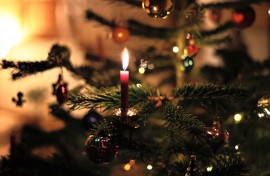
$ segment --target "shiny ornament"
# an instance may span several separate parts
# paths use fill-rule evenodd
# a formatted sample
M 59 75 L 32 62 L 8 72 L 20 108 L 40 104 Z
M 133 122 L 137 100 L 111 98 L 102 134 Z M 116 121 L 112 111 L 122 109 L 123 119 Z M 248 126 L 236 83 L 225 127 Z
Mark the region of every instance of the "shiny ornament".
M 206 129 L 205 135 L 207 139 L 207 140 L 211 145 L 212 143 L 213 148 L 216 149 L 221 145 L 229 142 L 229 134 L 227 130 L 222 130 L 221 127 L 219 119 L 219 117 L 215 117 L 214 121 L 213 122 L 213 126 Z
M 102 116 L 94 110 L 90 110 L 83 118 L 82 120 L 83 126 L 85 129 L 90 130 L 92 130 L 90 129 L 94 126 L 92 125 L 95 124 L 101 120 L 102 120 Z
M 59 85 L 56 90 L 56 94 L 57 100 L 60 105 L 67 101 L 68 97 L 68 93 L 67 84 L 65 83 L 60 85 Z
M 105 137 L 90 135 L 87 139 L 85 143 L 85 151 L 86 153 L 88 158 L 92 161 L 99 164 L 104 164 L 109 162 L 114 159 L 117 155 L 118 151 L 118 147 L 117 145 L 113 145 L 108 137 Z
M 120 26 L 118 26 L 114 28 L 112 32 L 112 36 L 113 40 L 117 43 L 121 43 L 120 44 L 125 42 L 128 40 L 130 33 L 129 35 L 129 31 L 128 28 Z
M 259 118 L 263 118 L 268 119 L 270 118 L 270 96 L 265 96 L 260 99 L 258 101 L 256 112 Z
M 194 62 L 192 57 L 188 57 L 188 56 L 184 58 L 181 62 L 181 69 L 185 72 L 187 73 L 191 71 L 194 66 Z
M 60 105 L 67 101 L 68 97 L 68 94 L 67 83 L 64 82 L 62 74 L 59 74 L 58 79 L 56 83 L 52 84 L 53 92 L 53 93 L 51 94 L 56 95 L 57 99 L 57 100 Z
M 249 7 L 242 8 L 236 9 L 233 11 L 232 16 L 232 20 L 235 25 L 239 28 L 241 29 L 246 28 L 251 26 L 255 20 L 256 15 L 254 10 L 253 8 L 249 6 Z
M 185 175 L 186 176 L 197 176 L 198 174 L 197 173 L 197 169 L 198 171 L 196 164 L 196 156 L 194 155 L 192 155 L 190 160 L 189 165 L 187 169 L 187 171 Z
M 187 53 L 189 57 L 193 57 L 196 56 L 200 49 L 198 49 L 200 48 L 195 45 L 190 45 L 188 46 L 187 47 Z
M 186 35 L 186 45 L 187 55 L 190 57 L 194 57 L 199 51 L 200 50 L 198 46 L 196 46 L 196 42 L 195 38 L 192 34 L 188 33 Z
M 157 18 L 163 18 L 163 19 L 167 18 L 169 14 L 173 11 L 174 7 L 174 0 L 143 0 L 142 2 L 142 6 L 145 11 L 149 16 Z

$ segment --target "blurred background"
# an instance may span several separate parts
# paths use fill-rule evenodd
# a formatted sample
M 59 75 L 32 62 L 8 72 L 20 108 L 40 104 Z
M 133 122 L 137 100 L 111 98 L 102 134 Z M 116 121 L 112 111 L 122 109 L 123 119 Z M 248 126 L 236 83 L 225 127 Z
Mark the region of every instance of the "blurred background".
M 175 21 L 174 16 L 170 16 L 167 20 L 150 18 L 142 9 L 124 6 L 105 0 L 0 0 L 0 59 L 15 60 L 36 61 L 45 60 L 52 45 L 55 43 L 63 44 L 69 46 L 71 50 L 71 62 L 75 65 L 93 64 L 85 59 L 85 53 L 90 52 L 99 55 L 103 55 L 121 60 L 121 52 L 124 47 L 131 47 L 137 50 L 143 50 L 149 46 L 154 45 L 161 49 L 167 46 L 164 42 L 155 40 L 140 40 L 140 38 L 131 36 L 127 42 L 123 44 L 117 44 L 112 39 L 112 29 L 104 27 L 94 22 L 87 22 L 84 14 L 86 9 L 91 9 L 109 20 L 114 20 L 120 24 L 131 18 L 153 26 L 173 26 Z M 63 126 L 62 122 L 53 117 L 49 114 L 48 103 L 56 102 L 55 97 L 51 96 L 51 85 L 56 82 L 60 69 L 55 67 L 55 69 L 24 78 L 16 81 L 12 81 L 9 70 L 0 70 L 0 155 L 5 155 L 9 153 L 9 137 L 12 131 L 18 131 L 23 124 L 35 124 L 47 131 L 54 130 Z M 270 10 L 268 4 L 266 3 L 253 6 L 256 12 L 256 19 L 253 25 L 249 28 L 242 30 L 241 36 L 238 36 L 246 45 L 251 56 L 257 60 L 261 61 L 270 56 Z M 223 64 L 213 55 L 213 48 L 209 47 L 203 47 L 198 54 L 195 67 L 191 74 L 189 81 L 203 81 L 198 77 L 199 68 L 206 64 L 219 65 Z M 67 81 L 71 90 L 79 82 L 83 85 L 83 80 L 72 77 L 70 72 L 64 69 L 65 80 Z M 23 92 L 25 97 L 26 101 L 22 108 L 15 105 L 12 101 L 12 97 L 16 97 L 19 91 Z M 218 25 L 211 20 L 206 11 L 205 21 L 203 25 L 204 29 L 210 29 Z M 220 23 L 224 23 L 232 14 L 224 9 Z M 145 78 L 149 83 L 154 86 L 157 78 Z M 86 111 L 77 111 L 72 114 L 79 118 Z M 200 0 L 198 3 L 211 2 L 207 0 Z M 131 62 L 135 62 L 134 59 L 131 54 Z

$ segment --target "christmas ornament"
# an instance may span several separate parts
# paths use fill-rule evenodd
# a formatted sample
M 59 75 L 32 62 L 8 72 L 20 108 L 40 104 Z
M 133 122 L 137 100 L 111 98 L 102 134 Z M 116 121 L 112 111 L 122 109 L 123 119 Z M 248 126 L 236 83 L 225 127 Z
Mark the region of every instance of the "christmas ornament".
M 258 101 L 257 107 L 258 107 L 256 111 L 257 114 L 259 118 L 268 118 L 266 119 L 270 118 L 270 96 L 265 96 L 260 99 Z
M 190 57 L 194 57 L 199 51 L 199 47 L 196 46 L 196 42 L 195 38 L 192 34 L 188 33 L 186 35 L 186 47 L 187 55 Z
M 67 101 L 68 97 L 67 93 L 68 95 L 67 84 L 65 83 L 63 84 L 58 86 L 57 91 L 56 89 L 56 94 L 57 100 L 59 104 L 62 104 Z
M 23 93 L 22 92 L 18 92 L 17 95 L 18 98 L 17 99 L 13 97 L 12 100 L 15 104 L 16 103 L 17 106 L 22 106 L 25 101 L 23 98 Z
M 181 69 L 185 72 L 187 73 L 191 71 L 194 66 L 194 62 L 192 57 L 187 56 L 187 57 L 184 58 L 181 62 Z
M 149 16 L 157 18 L 163 18 L 163 19 L 167 18 L 169 14 L 173 11 L 174 7 L 174 0 L 143 0 L 142 2 L 142 6 L 143 8 Z
M 221 145 L 229 142 L 229 134 L 227 130 L 222 130 L 221 127 L 220 123 L 219 118 L 217 115 L 214 119 L 213 124 L 213 126 L 206 129 L 206 131 L 205 135 L 207 139 L 207 140 L 211 145 L 212 143 L 213 148 L 216 149 Z
M 53 95 L 56 95 L 57 99 L 57 100 L 60 105 L 67 101 L 68 97 L 68 95 L 67 82 L 66 84 L 63 80 L 63 78 L 62 74 L 59 74 L 58 79 L 56 83 L 52 84 L 53 90 Z
M 197 176 L 197 172 L 196 161 L 196 156 L 195 155 L 191 155 L 189 165 L 187 168 L 187 172 L 186 172 L 185 176 Z
M 93 126 L 93 124 L 95 124 L 102 119 L 101 115 L 94 110 L 90 110 L 83 118 L 82 120 L 83 126 L 85 129 L 90 130 Z
M 209 13 L 209 17 L 213 22 L 218 23 L 219 23 L 222 16 L 221 10 L 213 9 L 211 9 Z
M 118 26 L 114 28 L 112 32 L 112 36 L 113 40 L 117 43 L 121 43 L 119 44 L 126 42 L 128 40 L 129 36 L 129 32 L 128 28 L 120 26 Z
M 117 145 L 113 145 L 108 137 L 105 137 L 90 135 L 87 139 L 85 143 L 85 151 L 89 159 L 94 162 L 100 164 L 104 164 L 109 162 L 114 158 L 117 156 L 118 151 L 118 147 Z
M 197 54 L 199 51 L 199 47 L 198 47 L 195 45 L 191 45 L 187 46 L 187 53 L 189 57 L 194 57 L 196 54 L 197 56 Z
M 236 9 L 233 11 L 232 16 L 232 20 L 235 25 L 239 28 L 241 29 L 246 28 L 251 26 L 255 20 L 256 15 L 254 10 L 253 8 L 249 6 L 249 7 L 242 8 Z

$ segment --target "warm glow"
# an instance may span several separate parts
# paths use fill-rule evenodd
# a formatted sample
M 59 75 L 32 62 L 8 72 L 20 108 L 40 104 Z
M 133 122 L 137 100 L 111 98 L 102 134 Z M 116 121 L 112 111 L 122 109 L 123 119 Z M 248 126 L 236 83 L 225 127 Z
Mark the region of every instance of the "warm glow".
M 129 164 L 130 163 L 132 165 L 134 165 L 136 163 L 135 160 L 130 160 Z
M 260 118 L 264 117 L 264 114 L 262 113 L 258 113 L 258 117 Z
M 127 49 L 125 48 L 123 52 L 122 59 L 122 64 L 123 70 L 126 70 L 128 66 L 129 62 L 129 55 Z
M 154 169 L 153 168 L 152 165 L 147 165 L 147 169 L 150 170 Z
M 145 68 L 141 67 L 140 66 L 139 70 L 138 70 L 140 74 L 144 74 L 145 72 Z
M 10 16 L 0 16 L 0 54 L 0 58 L 2 58 L 6 55 L 7 55 L 10 49 L 17 44 L 22 40 L 22 33 L 18 20 Z
M 176 46 L 173 47 L 173 52 L 176 53 L 178 53 L 179 52 L 179 48 Z
M 207 166 L 207 171 L 210 172 L 212 171 L 213 167 L 214 166 L 209 166 L 208 168 Z
M 131 164 L 127 163 L 129 164 L 125 164 L 124 167 L 125 172 L 126 171 L 129 171 L 131 168 Z
M 121 33 L 118 33 L 118 37 L 121 38 L 123 37 L 123 33 L 119 32 Z
M 270 112 L 268 108 L 264 108 L 264 110 L 269 116 L 270 114 Z
M 239 145 L 235 145 L 235 149 L 238 150 L 239 149 Z
M 235 122 L 238 123 L 242 120 L 243 116 L 240 114 L 235 114 L 234 117 Z

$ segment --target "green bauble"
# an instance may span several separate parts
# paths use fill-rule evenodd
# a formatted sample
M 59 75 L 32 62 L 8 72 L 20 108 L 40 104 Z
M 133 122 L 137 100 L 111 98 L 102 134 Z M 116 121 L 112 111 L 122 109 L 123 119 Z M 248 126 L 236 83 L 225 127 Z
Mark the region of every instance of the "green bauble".
M 143 8 L 149 16 L 157 18 L 163 18 L 163 19 L 167 18 L 169 14 L 173 11 L 174 7 L 174 0 L 143 0 L 142 2 L 142 6 Z
M 192 57 L 188 57 L 188 56 L 184 58 L 181 62 L 181 70 L 182 70 L 187 73 L 188 73 L 192 70 L 194 66 L 194 62 Z

